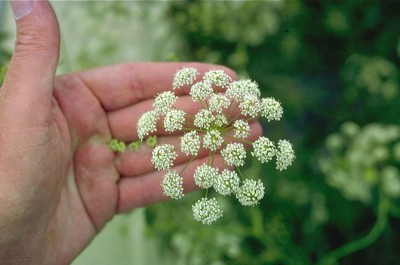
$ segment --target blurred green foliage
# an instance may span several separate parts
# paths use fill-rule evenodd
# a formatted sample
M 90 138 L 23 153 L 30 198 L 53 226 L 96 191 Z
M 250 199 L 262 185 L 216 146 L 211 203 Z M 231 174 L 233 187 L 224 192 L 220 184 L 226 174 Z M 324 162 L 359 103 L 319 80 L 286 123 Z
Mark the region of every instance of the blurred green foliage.
M 190 61 L 204 61 L 227 65 L 258 82 L 264 94 L 278 98 L 285 108 L 284 125 L 263 124 L 265 134 L 273 139 L 280 135 L 293 140 L 297 155 L 296 164 L 286 172 L 276 174 L 269 165 L 248 167 L 247 174 L 261 175 L 267 188 L 267 195 L 258 207 L 241 208 L 228 198 L 221 198 L 226 216 L 220 223 L 207 227 L 196 224 L 184 208 L 191 204 L 192 197 L 188 195 L 186 206 L 172 202 L 151 207 L 147 211 L 150 232 L 163 240 L 160 246 L 170 257 L 168 264 L 373 264 L 397 264 L 400 250 L 400 160 L 400 112 L 399 103 L 400 23 L 396 9 L 400 11 L 400 1 L 347 1 L 343 0 L 309 1 L 289 0 L 285 1 L 184 1 L 171 3 L 168 15 L 175 23 L 175 30 L 184 37 L 184 49 L 176 52 L 179 58 Z

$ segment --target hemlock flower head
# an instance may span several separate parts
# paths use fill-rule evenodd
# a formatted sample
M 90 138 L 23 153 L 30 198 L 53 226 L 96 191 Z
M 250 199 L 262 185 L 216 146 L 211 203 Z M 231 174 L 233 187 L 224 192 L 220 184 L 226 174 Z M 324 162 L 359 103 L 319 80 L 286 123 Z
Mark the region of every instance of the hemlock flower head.
M 233 166 L 243 166 L 245 162 L 246 156 L 246 151 L 243 144 L 241 143 L 229 143 L 221 152 L 221 154 L 224 160 L 228 165 Z
M 172 86 L 174 90 L 183 86 L 188 85 L 192 85 L 196 79 L 197 75 L 199 74 L 197 70 L 197 69 L 190 67 L 185 67 L 177 72 L 174 77 Z
M 253 206 L 259 203 L 259 202 L 264 196 L 265 192 L 265 188 L 262 182 L 259 180 L 256 181 L 252 179 L 246 179 L 243 183 L 236 195 L 237 198 L 242 205 L 249 206 Z
M 254 95 L 250 94 L 246 94 L 243 98 L 244 99 L 240 102 L 239 107 L 241 111 L 242 114 L 246 116 L 251 116 L 249 117 L 255 118 L 259 115 L 260 111 L 260 101 L 258 97 Z
M 206 72 L 204 75 L 203 80 L 212 84 L 215 86 L 220 87 L 226 87 L 232 80 L 230 76 L 226 74 L 223 70 L 213 70 Z
M 235 193 L 238 191 L 240 183 L 240 179 L 238 175 L 235 171 L 231 171 L 226 169 L 224 169 L 217 179 L 214 185 L 214 189 L 220 194 L 225 196 L 230 194 Z
M 194 175 L 193 176 L 193 177 L 197 186 L 204 189 L 212 187 L 217 179 L 219 174 L 218 169 L 209 165 L 205 164 L 204 164 L 196 168 Z
M 165 144 L 163 145 L 159 145 L 154 148 L 152 152 L 152 156 L 151 161 L 157 170 L 165 170 L 170 169 L 173 165 L 173 160 L 176 159 L 177 155 L 174 145 L 170 144 Z
M 266 137 L 261 136 L 253 143 L 253 147 L 254 151 L 251 154 L 255 157 L 262 163 L 264 163 L 270 161 L 276 155 L 276 151 L 275 144 Z
M 165 114 L 171 109 L 172 105 L 176 101 L 178 97 L 171 91 L 164 91 L 156 96 L 154 101 L 153 106 L 155 110 L 158 114 Z
M 204 224 L 210 225 L 211 224 L 217 220 L 222 217 L 223 213 L 218 203 L 215 198 L 210 199 L 206 198 L 201 198 L 200 200 L 195 203 L 192 207 L 193 217 L 194 215 L 195 220 L 200 221 Z
M 173 132 L 177 130 L 181 130 L 185 121 L 185 114 L 187 114 L 183 111 L 178 109 L 172 109 L 166 113 L 164 120 L 164 125 L 165 131 L 169 132 Z
M 215 117 L 211 111 L 207 109 L 201 109 L 195 116 L 194 122 L 194 126 L 198 127 L 200 129 L 209 129 L 215 120 Z
M 174 199 L 179 199 L 183 197 L 184 196 L 183 191 L 183 178 L 173 171 L 168 171 L 166 175 L 164 177 L 161 184 L 162 188 L 165 195 Z
M 203 138 L 203 144 L 204 148 L 208 149 L 212 151 L 216 151 L 217 149 L 221 147 L 222 143 L 224 142 L 224 138 L 222 136 L 220 131 L 214 129 L 210 129 L 212 130 L 207 131 Z
M 192 97 L 193 101 L 199 101 L 207 99 L 207 98 L 213 94 L 213 88 L 211 83 L 206 81 L 200 81 L 192 86 L 190 92 L 190 96 Z
M 159 116 L 155 110 L 151 110 L 143 114 L 139 119 L 137 127 L 137 132 L 138 136 L 141 140 L 150 133 L 155 132 L 157 129 L 157 121 Z
M 262 163 L 266 163 L 276 159 L 276 170 L 284 170 L 292 164 L 295 156 L 291 143 L 286 140 L 279 140 L 277 144 L 265 136 L 260 137 L 252 143 L 247 139 L 251 133 L 250 121 L 261 116 L 269 122 L 280 120 L 283 114 L 283 109 L 279 101 L 272 98 L 261 98 L 261 94 L 258 84 L 250 79 L 234 81 L 222 70 L 212 70 L 207 72 L 201 77 L 195 68 L 183 68 L 175 74 L 172 86 L 172 90 L 178 89 L 185 86 L 190 88 L 189 95 L 194 103 L 191 111 L 187 113 L 173 105 L 179 99 L 173 91 L 166 91 L 157 95 L 154 100 L 153 109 L 143 114 L 138 121 L 137 133 L 140 139 L 151 137 L 156 133 L 158 127 L 162 127 L 168 134 L 179 130 L 184 132 L 176 145 L 168 144 L 156 145 L 153 150 L 151 161 L 157 170 L 168 170 L 161 183 L 164 194 L 177 200 L 183 196 L 183 183 L 182 172 L 187 169 L 191 162 L 206 151 L 209 153 L 206 163 L 196 167 L 193 174 L 194 183 L 201 189 L 206 189 L 205 196 L 192 206 L 192 212 L 195 219 L 205 224 L 211 224 L 222 216 L 222 211 L 216 199 L 208 197 L 208 189 L 213 189 L 222 196 L 234 195 L 243 206 L 254 206 L 264 197 L 265 189 L 261 180 L 253 180 L 251 176 L 243 175 L 239 168 L 245 165 L 247 154 L 245 146 L 252 145 L 251 155 L 255 157 Z M 179 174 L 171 169 L 178 155 L 177 150 L 181 151 L 188 161 L 183 165 Z M 114 142 L 109 145 L 118 151 L 119 142 Z M 216 159 L 217 153 L 221 155 L 222 167 Z
M 261 116 L 267 118 L 268 121 L 277 120 L 278 122 L 281 118 L 283 114 L 283 109 L 280 103 L 276 100 L 272 98 L 263 98 L 261 101 L 260 105 L 261 111 Z
M 234 137 L 243 139 L 247 138 L 250 132 L 250 127 L 248 122 L 244 120 L 240 119 L 236 120 L 235 120 L 233 124 L 234 130 Z
M 180 147 L 181 151 L 187 155 L 197 155 L 201 145 L 201 139 L 197 132 L 195 131 L 191 131 L 187 133 L 186 133 L 181 137 L 180 142 Z
M 225 109 L 226 109 L 230 106 L 231 102 L 225 95 L 221 94 L 213 94 L 210 96 L 209 103 L 209 110 L 213 112 L 220 113 Z
M 292 145 L 289 141 L 285 140 L 279 140 L 278 145 L 276 156 L 277 157 L 276 164 L 276 168 L 281 171 L 287 169 L 292 163 L 295 157 L 294 151 Z

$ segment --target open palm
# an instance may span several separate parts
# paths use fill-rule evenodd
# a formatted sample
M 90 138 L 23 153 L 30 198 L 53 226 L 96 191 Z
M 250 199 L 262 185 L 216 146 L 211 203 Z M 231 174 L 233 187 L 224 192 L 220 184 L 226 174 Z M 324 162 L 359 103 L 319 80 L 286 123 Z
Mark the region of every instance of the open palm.
M 55 77 L 59 51 L 59 28 L 53 12 L 47 1 L 34 2 L 32 12 L 16 21 L 18 34 L 15 50 L 0 95 L 0 260 L 5 264 L 69 264 L 115 214 L 165 199 L 160 184 L 163 173 L 155 171 L 150 161 L 151 150 L 144 146 L 137 152 L 128 152 L 116 156 L 107 145 L 113 137 L 129 142 L 137 139 L 136 128 L 137 121 L 141 114 L 150 109 L 155 95 L 171 87 L 173 74 L 184 66 L 192 65 L 202 73 L 217 66 L 202 64 L 163 63 L 144 63 L 116 65 Z M 203 153 L 183 173 L 185 193 L 196 188 L 191 177 L 195 166 L 206 161 L 207 157 Z M 188 102 L 187 90 L 182 90 L 178 105 L 188 111 L 193 111 L 193 106 Z M 158 140 L 162 143 L 176 143 L 180 136 L 160 133 Z M 256 138 L 261 132 L 259 124 L 253 122 L 251 138 Z M 176 161 L 176 168 L 183 167 L 188 160 L 183 156 Z M 231 76 L 235 75 L 232 71 L 225 69 Z M 221 163 L 218 155 L 214 163 Z

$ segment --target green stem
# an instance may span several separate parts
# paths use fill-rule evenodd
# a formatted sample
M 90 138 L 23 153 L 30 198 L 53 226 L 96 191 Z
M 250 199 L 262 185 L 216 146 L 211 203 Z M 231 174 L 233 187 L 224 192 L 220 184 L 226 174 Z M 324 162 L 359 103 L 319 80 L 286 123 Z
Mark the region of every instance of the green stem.
M 195 156 L 192 156 L 190 160 L 187 162 L 186 163 L 184 167 L 180 172 L 179 174 L 180 176 L 183 172 L 188 166 L 197 156 L 198 155 L 193 155 Z
M 372 244 L 378 239 L 385 227 L 387 222 L 390 206 L 390 199 L 385 196 L 381 190 L 379 199 L 377 219 L 374 225 L 368 233 L 368 234 L 363 237 L 356 240 L 350 242 L 334 250 L 323 257 L 317 262 L 317 265 L 327 265 L 336 263 L 339 259 L 362 249 L 366 248 Z

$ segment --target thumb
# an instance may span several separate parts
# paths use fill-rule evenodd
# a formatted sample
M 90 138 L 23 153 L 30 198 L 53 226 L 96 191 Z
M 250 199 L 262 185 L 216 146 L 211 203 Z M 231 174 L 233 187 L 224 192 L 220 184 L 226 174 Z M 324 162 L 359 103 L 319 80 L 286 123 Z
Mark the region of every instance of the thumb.
M 42 108 L 51 104 L 52 89 L 59 56 L 59 50 L 60 42 L 58 22 L 51 6 L 48 1 L 34 0 L 10 0 L 10 4 L 13 11 L 16 22 L 17 30 L 17 34 L 14 53 L 11 59 L 3 88 L 6 93 L 16 97 L 19 105 L 25 103 L 29 106 L 39 104 Z

